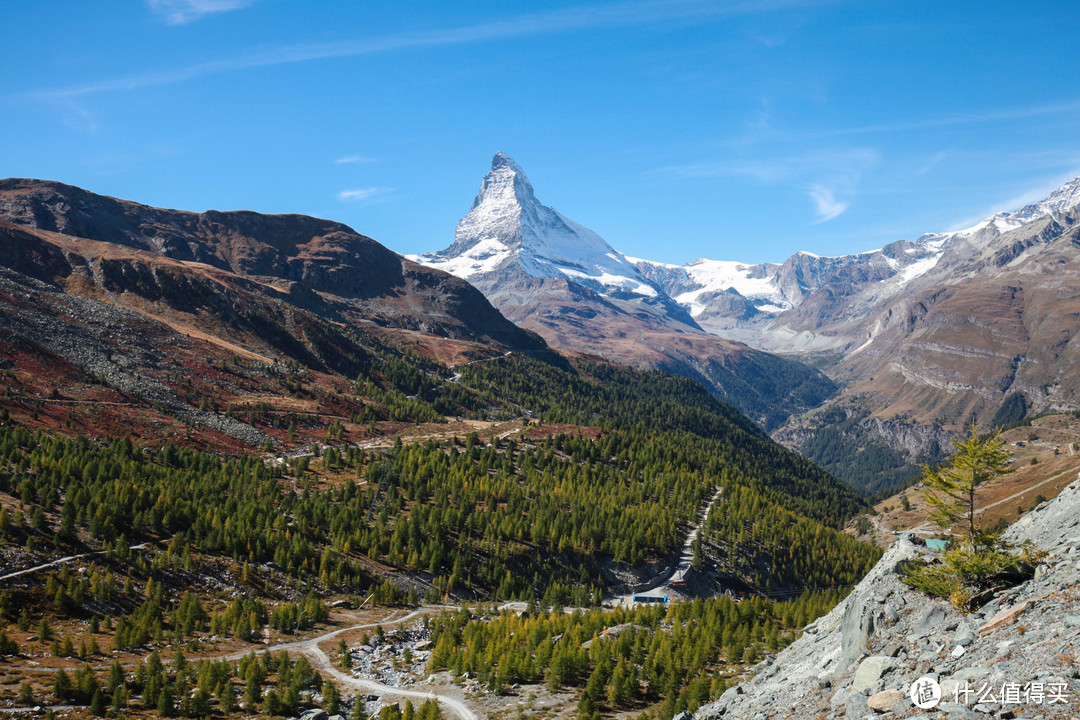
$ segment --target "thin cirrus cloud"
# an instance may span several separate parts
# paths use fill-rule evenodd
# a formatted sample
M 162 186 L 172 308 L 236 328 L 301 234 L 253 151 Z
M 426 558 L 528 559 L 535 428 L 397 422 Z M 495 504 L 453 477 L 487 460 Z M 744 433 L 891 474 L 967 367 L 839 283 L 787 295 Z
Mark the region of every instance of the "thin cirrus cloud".
M 334 160 L 334 164 L 363 164 L 376 162 L 374 159 L 356 155 L 352 155 L 348 156 L 344 156 Z
M 182 25 L 194 22 L 206 16 L 245 8 L 253 4 L 257 0 L 146 0 L 148 8 L 154 13 L 163 17 L 168 24 L 175 25 Z
M 595 7 L 576 7 L 512 17 L 485 23 L 446 29 L 395 34 L 377 38 L 339 42 L 282 46 L 251 54 L 200 63 L 179 68 L 122 76 L 67 88 L 38 90 L 21 96 L 37 100 L 51 100 L 169 85 L 205 76 L 254 68 L 334 58 L 360 56 L 416 48 L 461 45 L 503 39 L 605 28 L 640 26 L 664 22 L 683 22 L 753 15 L 791 8 L 828 4 L 838 0 L 736 0 L 726 3 L 705 2 L 701 0 L 648 0 L 634 3 L 618 3 Z M 235 9 L 252 4 L 253 0 L 148 0 L 152 8 L 164 8 L 161 13 L 180 22 L 190 22 L 211 13 Z
M 386 200 L 388 195 L 394 191 L 394 188 L 386 187 L 366 187 L 344 190 L 337 194 L 337 199 L 342 202 L 353 203 L 368 203 Z
M 775 184 L 813 176 L 827 175 L 843 177 L 857 177 L 877 162 L 878 154 L 875 150 L 867 148 L 851 148 L 847 149 L 819 150 L 788 155 L 699 162 L 690 164 L 665 166 L 653 170 L 650 174 L 686 179 L 727 176 L 747 177 L 764 184 Z

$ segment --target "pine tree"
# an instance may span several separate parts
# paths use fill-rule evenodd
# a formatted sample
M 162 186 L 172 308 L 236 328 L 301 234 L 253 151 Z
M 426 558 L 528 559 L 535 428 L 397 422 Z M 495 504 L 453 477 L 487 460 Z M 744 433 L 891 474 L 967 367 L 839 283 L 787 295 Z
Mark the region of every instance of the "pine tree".
M 263 705 L 263 711 L 266 715 L 273 716 L 281 714 L 281 703 L 277 692 L 275 689 L 271 689 L 266 694 Z
M 45 617 L 42 617 L 39 623 L 38 630 L 38 637 L 40 642 L 43 643 L 47 642 L 52 639 L 52 632 L 51 627 Z
M 330 715 L 335 715 L 339 713 L 340 707 L 340 695 L 335 685 L 332 681 L 326 680 L 323 684 L 323 701 L 322 705 L 324 710 Z
M 115 660 L 110 667 L 106 688 L 110 694 L 115 693 L 118 687 L 122 685 L 124 681 L 124 672 L 119 660 Z
M 99 717 L 104 717 L 106 710 L 106 705 L 103 693 L 102 693 L 99 687 L 94 693 L 90 705 L 90 710 L 92 714 Z
M 938 525 L 947 530 L 959 521 L 965 521 L 968 533 L 968 541 L 976 553 L 984 543 L 981 530 L 976 523 L 975 493 L 978 486 L 1008 471 L 1009 452 L 1004 449 L 999 432 L 986 439 L 980 439 L 974 421 L 966 439 L 954 441 L 954 453 L 946 465 L 934 469 L 924 465 L 925 499 L 932 509 L 931 517 Z
M 54 677 L 53 689 L 55 697 L 59 700 L 68 699 L 72 692 L 72 685 L 70 677 L 65 670 L 61 668 L 56 673 Z
M 352 659 L 346 642 L 344 638 L 340 638 L 338 646 L 339 665 L 342 670 L 349 671 L 352 666 Z
M 158 714 L 164 717 L 172 717 L 175 711 L 172 689 L 168 683 L 165 683 L 161 689 L 158 698 L 158 702 L 156 708 Z

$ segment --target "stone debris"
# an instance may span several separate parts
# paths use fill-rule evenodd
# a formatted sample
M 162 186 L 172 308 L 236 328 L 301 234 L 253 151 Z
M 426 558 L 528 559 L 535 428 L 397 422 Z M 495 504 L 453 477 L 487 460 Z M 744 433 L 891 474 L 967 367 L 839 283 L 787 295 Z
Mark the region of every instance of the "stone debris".
M 376 681 L 386 685 L 401 687 L 425 681 L 427 677 L 425 669 L 431 654 L 430 630 L 420 622 L 411 626 L 399 628 L 386 633 L 385 639 L 381 642 L 373 638 L 368 643 L 350 648 L 352 671 L 355 676 Z M 422 651 L 415 648 L 425 647 Z
M 1004 538 L 1017 546 L 1027 541 L 1046 551 L 1034 578 L 1004 591 L 970 614 L 961 613 L 946 601 L 929 597 L 903 584 L 898 574 L 904 561 L 932 558 L 937 553 L 910 536 L 899 539 L 843 602 L 816 622 L 770 663 L 758 664 L 755 676 L 694 712 L 694 720 L 803 720 L 865 720 L 870 717 L 927 720 L 1031 718 L 1069 720 L 1080 716 L 1080 567 L 1080 479 L 1054 499 L 1031 511 L 1005 532 Z M 933 705 L 916 707 L 911 686 L 925 676 L 933 680 L 940 693 Z
M 869 707 L 876 712 L 882 713 L 890 711 L 894 706 L 905 698 L 904 693 L 899 690 L 893 689 L 888 689 L 875 694 L 870 697 L 867 702 Z
M 197 410 L 179 398 L 172 389 L 155 379 L 147 369 L 161 373 L 168 369 L 171 346 L 185 341 L 139 314 L 95 299 L 65 293 L 45 283 L 21 276 L 16 281 L 9 270 L 0 269 L 0 293 L 25 295 L 26 303 L 19 306 L 18 312 L 0 313 L 0 334 L 28 339 L 84 371 L 88 376 L 102 379 L 109 387 L 140 397 L 180 420 L 231 436 L 253 446 L 261 445 L 268 436 L 253 426 L 222 414 Z
M 1027 600 L 1014 607 L 1005 609 L 999 612 L 988 622 L 979 628 L 979 636 L 987 635 L 1016 620 L 1018 615 L 1028 607 L 1031 601 Z

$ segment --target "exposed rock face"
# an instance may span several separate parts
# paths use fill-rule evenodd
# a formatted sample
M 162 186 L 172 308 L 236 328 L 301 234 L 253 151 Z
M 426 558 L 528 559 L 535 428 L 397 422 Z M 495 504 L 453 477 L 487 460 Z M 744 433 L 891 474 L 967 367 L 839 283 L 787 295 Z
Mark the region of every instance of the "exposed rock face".
M 861 406 L 869 411 L 853 432 L 868 441 L 849 444 L 855 449 L 878 443 L 892 458 L 874 464 L 894 467 L 869 478 L 857 459 L 819 451 L 836 444 L 820 436 L 830 425 L 806 416 L 774 437 L 822 464 L 855 486 L 872 491 L 904 479 L 921 460 L 937 461 L 935 446 L 975 416 L 987 426 L 1004 424 L 1028 414 L 1080 407 L 1080 381 L 1074 340 L 1080 332 L 1080 267 L 1075 250 L 1080 244 L 1080 181 L 1078 177 L 1039 202 L 1012 212 L 996 214 L 968 230 L 925 235 L 914 242 L 898 241 L 875 251 L 839 257 L 821 257 L 800 251 L 781 264 L 699 260 L 679 267 L 638 260 L 637 267 L 683 305 L 704 329 L 764 350 L 812 358 L 843 388 L 827 408 Z
M 1003 592 L 970 616 L 961 614 L 945 601 L 932 599 L 902 584 L 896 573 L 898 562 L 933 554 L 924 546 L 903 538 L 894 544 L 866 577 L 838 607 L 806 628 L 801 639 L 756 668 L 756 676 L 694 713 L 698 720 L 726 719 L 809 718 L 920 717 L 974 718 L 979 717 L 1072 718 L 1080 698 L 1080 669 L 1074 653 L 1080 639 L 1080 479 L 1054 499 L 1025 516 L 1007 531 L 1005 537 L 1016 545 L 1028 541 L 1047 551 L 1032 580 Z M 918 710 L 910 699 L 911 684 L 927 675 L 941 686 L 941 701 L 935 709 Z
M 944 450 L 950 447 L 952 435 L 939 424 L 921 424 L 906 416 L 884 419 L 873 415 L 878 408 L 872 396 L 845 394 L 818 411 L 793 420 L 772 433 L 773 439 L 790 448 L 797 448 L 799 452 L 864 492 L 873 493 L 892 487 L 918 474 L 922 464 L 933 464 L 939 461 Z
M 845 356 L 827 371 L 844 387 L 827 407 L 848 408 L 857 404 L 868 411 L 863 429 L 883 440 L 912 463 L 922 455 L 933 462 L 933 447 L 945 448 L 940 432 L 957 434 L 974 417 L 987 427 L 1002 425 L 1029 414 L 1080 408 L 1080 345 L 1075 341 L 1080 331 L 1080 213 L 1073 209 L 998 234 L 985 228 L 972 236 L 954 239 L 934 268 L 910 283 L 904 294 L 883 298 L 859 315 L 814 333 L 857 333 L 840 346 Z M 800 433 L 807 437 L 830 429 L 808 416 Z M 805 328 L 819 317 L 808 300 L 793 314 L 807 313 Z M 824 461 L 799 442 L 784 442 L 815 460 Z M 936 432 L 914 432 L 919 426 Z M 913 432 L 898 433 L 906 424 Z
M 564 279 L 616 302 L 626 302 L 628 310 L 654 316 L 657 321 L 694 330 L 701 330 L 685 310 L 672 300 L 638 270 L 636 266 L 594 232 L 568 219 L 553 208 L 541 204 L 522 168 L 502 152 L 496 154 L 468 214 L 459 222 L 453 245 L 441 251 L 420 256 L 418 260 L 472 282 L 487 293 L 506 278 Z

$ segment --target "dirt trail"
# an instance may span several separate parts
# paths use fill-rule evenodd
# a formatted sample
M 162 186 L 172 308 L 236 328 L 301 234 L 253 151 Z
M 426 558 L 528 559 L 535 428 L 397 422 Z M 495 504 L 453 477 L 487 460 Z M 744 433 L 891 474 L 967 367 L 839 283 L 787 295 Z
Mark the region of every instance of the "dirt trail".
M 68 556 L 40 565 L 0 576 L 0 581 L 7 580 L 24 575 L 29 574 L 45 569 L 76 560 L 97 556 L 104 555 L 107 551 L 101 550 Z M 169 540 L 162 540 L 160 541 L 150 541 L 130 546 L 130 550 L 146 549 L 151 544 L 159 542 L 166 542 Z
M 693 561 L 693 545 L 698 536 L 701 527 L 712 508 L 722 495 L 723 490 L 721 486 L 699 512 L 697 520 L 693 525 L 681 549 L 679 559 L 675 566 L 667 568 L 647 582 L 645 588 L 632 593 L 616 596 L 612 599 L 615 605 L 634 605 L 634 595 L 649 593 L 662 588 L 670 586 L 672 582 L 683 578 L 690 569 Z
M 976 515 L 989 509 L 1019 498 L 1035 489 L 1053 481 L 1057 480 L 1069 475 L 1076 475 L 1080 469 L 1075 467 L 1059 473 L 999 500 L 979 508 L 975 512 Z
M 243 651 L 217 656 L 195 657 L 191 659 L 202 659 L 236 661 L 251 653 L 290 651 L 304 654 L 312 660 L 315 668 L 329 674 L 339 682 L 359 690 L 383 696 L 409 698 L 422 700 L 433 699 L 442 704 L 462 720 L 481 720 L 464 702 L 457 686 L 429 686 L 424 690 L 413 690 L 383 684 L 372 680 L 347 675 L 336 668 L 319 644 L 333 639 L 346 632 L 383 626 L 400 625 L 434 610 L 457 610 L 458 606 L 444 605 L 426 605 L 398 618 L 396 611 L 380 621 L 352 625 L 336 629 L 312 638 L 266 646 L 256 646 Z M 55 672 L 62 668 L 36 666 L 22 669 L 31 672 Z M 100 670 L 109 666 L 95 666 Z
M 463 720 L 479 720 L 476 714 L 466 706 L 458 695 L 457 689 L 444 686 L 433 686 L 427 691 L 413 690 L 387 685 L 364 678 L 358 678 L 342 672 L 334 665 L 320 644 L 350 631 L 405 623 L 432 610 L 457 609 L 457 606 L 423 606 L 401 617 L 395 618 L 396 612 L 381 621 L 354 625 L 337 629 L 313 638 L 275 645 L 264 649 L 271 652 L 284 650 L 302 653 L 311 659 L 315 668 L 329 674 L 339 682 L 357 689 L 384 696 L 437 700 Z M 224 656 L 225 660 L 236 660 L 249 653 L 242 652 Z

